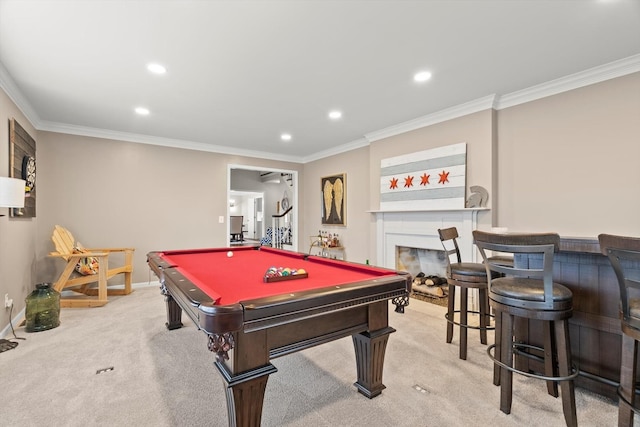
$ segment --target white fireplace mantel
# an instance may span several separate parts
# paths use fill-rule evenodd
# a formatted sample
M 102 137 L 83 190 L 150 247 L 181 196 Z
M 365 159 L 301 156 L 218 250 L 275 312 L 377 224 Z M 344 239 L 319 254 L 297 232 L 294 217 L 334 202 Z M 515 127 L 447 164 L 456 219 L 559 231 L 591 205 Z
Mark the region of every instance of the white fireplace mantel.
M 477 228 L 477 220 L 478 212 L 490 210 L 487 208 L 463 208 L 459 209 L 446 209 L 411 211 L 370 211 L 376 218 L 376 253 L 378 262 L 382 267 L 396 269 L 396 247 L 401 246 L 437 250 L 443 249 L 437 230 L 441 228 L 457 227 L 459 237 L 458 242 L 463 262 L 478 262 L 477 252 L 474 248 L 472 232 Z

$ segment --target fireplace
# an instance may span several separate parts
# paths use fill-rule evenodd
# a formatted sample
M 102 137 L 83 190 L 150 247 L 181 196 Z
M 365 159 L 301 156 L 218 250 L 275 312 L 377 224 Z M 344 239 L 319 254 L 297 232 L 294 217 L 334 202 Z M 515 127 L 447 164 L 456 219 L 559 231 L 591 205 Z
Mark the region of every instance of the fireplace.
M 405 246 L 396 246 L 396 258 L 395 269 L 409 272 L 414 277 L 420 273 L 428 275 L 436 275 L 442 277 L 446 277 L 446 272 L 447 264 L 445 259 L 446 255 L 443 250 L 424 249 Z
M 446 305 L 448 294 L 448 287 L 446 279 L 447 275 L 447 255 L 445 251 L 441 250 L 426 249 L 401 246 L 396 246 L 396 260 L 395 269 L 408 272 L 414 279 L 412 285 L 412 291 L 413 295 L 427 301 L 436 303 L 440 305 Z
M 398 248 L 406 247 L 434 251 L 444 251 L 437 230 L 441 228 L 456 227 L 459 235 L 458 242 L 462 260 L 466 262 L 479 262 L 480 256 L 473 243 L 472 233 L 477 227 L 477 213 L 488 208 L 467 208 L 465 209 L 431 210 L 415 211 L 374 211 L 376 218 L 376 252 L 378 264 L 387 268 L 396 269 Z M 475 306 L 476 295 L 471 293 L 470 298 L 471 307 Z
M 487 208 L 473 209 L 419 211 L 375 211 L 376 216 L 377 258 L 379 265 L 388 268 L 395 268 L 395 262 L 396 246 L 400 246 L 436 250 L 443 250 L 437 230 L 441 228 L 456 227 L 460 236 L 458 240 L 462 259 L 466 262 L 478 262 L 479 255 L 474 247 L 472 233 L 477 227 L 477 213 Z

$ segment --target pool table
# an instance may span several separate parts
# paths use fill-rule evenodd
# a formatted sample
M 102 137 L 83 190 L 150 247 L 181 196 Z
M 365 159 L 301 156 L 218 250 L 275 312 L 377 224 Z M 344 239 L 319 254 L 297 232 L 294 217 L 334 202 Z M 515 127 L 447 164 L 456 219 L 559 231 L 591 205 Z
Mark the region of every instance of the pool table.
M 259 426 L 268 376 L 278 370 L 270 363 L 271 359 L 352 335 L 356 357 L 357 379 L 355 385 L 358 391 L 369 398 L 379 395 L 385 387 L 382 383 L 384 356 L 389 335 L 396 330 L 388 325 L 389 299 L 396 304 L 396 311 L 401 312 L 407 303 L 412 279 L 408 273 L 314 256 L 262 246 L 149 252 L 147 262 L 159 279 L 167 310 L 167 328 L 171 330 L 182 327 L 181 316 L 183 310 L 208 337 L 208 349 L 216 354 L 215 364 L 225 383 L 229 426 Z M 265 273 L 271 267 L 304 270 L 300 277 L 286 276 L 265 279 Z

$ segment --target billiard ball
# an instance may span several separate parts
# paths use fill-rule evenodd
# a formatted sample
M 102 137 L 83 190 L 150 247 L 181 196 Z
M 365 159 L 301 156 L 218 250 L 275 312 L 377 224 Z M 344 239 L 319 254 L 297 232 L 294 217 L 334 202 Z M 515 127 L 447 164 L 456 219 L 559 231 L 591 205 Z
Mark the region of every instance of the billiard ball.
M 232 251 L 228 251 L 227 253 L 227 257 L 233 257 L 233 253 Z

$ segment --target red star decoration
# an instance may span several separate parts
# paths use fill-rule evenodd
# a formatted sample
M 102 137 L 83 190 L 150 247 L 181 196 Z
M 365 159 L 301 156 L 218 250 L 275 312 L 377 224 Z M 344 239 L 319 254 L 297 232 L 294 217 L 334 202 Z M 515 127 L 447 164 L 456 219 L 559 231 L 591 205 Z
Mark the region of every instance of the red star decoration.
M 425 185 L 425 186 L 429 184 L 429 181 L 430 175 L 429 175 L 425 173 L 421 176 L 421 181 L 420 185 Z
M 413 186 L 413 176 L 408 176 L 404 179 L 405 181 L 404 187 L 407 188 Z
M 390 189 L 395 189 L 397 188 L 398 180 L 397 178 L 392 178 L 390 181 Z
M 443 172 L 439 174 L 439 183 L 445 184 L 445 183 L 449 182 L 448 178 L 449 174 L 449 172 L 445 172 L 443 169 Z

